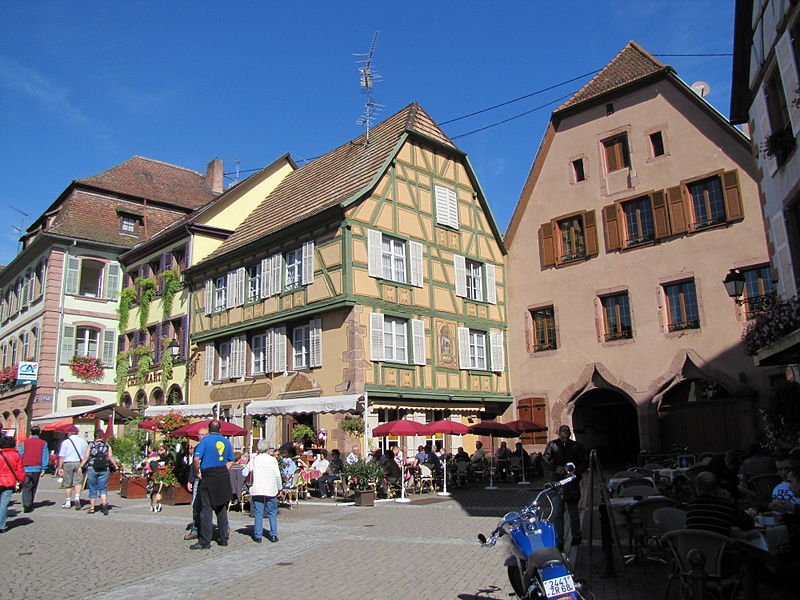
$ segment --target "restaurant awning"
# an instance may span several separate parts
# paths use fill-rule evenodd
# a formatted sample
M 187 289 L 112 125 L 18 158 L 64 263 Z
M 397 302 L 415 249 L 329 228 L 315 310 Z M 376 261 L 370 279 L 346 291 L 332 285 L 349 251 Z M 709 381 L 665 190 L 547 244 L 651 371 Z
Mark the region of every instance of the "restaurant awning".
M 103 404 L 89 405 L 68 408 L 38 417 L 32 419 L 32 424 L 43 425 L 56 422 L 68 418 L 77 418 L 89 414 L 99 413 L 104 410 L 103 414 L 96 415 L 101 418 L 107 417 L 110 413 L 112 408 L 116 407 L 116 401 Z
M 485 407 L 481 405 L 456 404 L 445 401 L 437 402 L 427 402 L 416 404 L 403 401 L 393 402 L 383 400 L 379 400 L 370 404 L 370 409 L 404 409 L 408 411 L 419 412 L 427 412 L 447 410 L 455 414 L 460 414 L 467 415 L 485 412 Z
M 177 413 L 185 417 L 207 417 L 214 418 L 218 417 L 219 403 L 208 403 L 204 404 L 192 404 L 148 406 L 145 410 L 144 416 L 150 418 L 168 414 L 172 412 Z
M 324 413 L 336 413 L 359 412 L 362 408 L 358 406 L 359 400 L 363 399 L 363 395 L 344 395 L 336 396 L 257 401 L 251 402 L 246 408 L 246 414 L 253 416 L 267 416 Z

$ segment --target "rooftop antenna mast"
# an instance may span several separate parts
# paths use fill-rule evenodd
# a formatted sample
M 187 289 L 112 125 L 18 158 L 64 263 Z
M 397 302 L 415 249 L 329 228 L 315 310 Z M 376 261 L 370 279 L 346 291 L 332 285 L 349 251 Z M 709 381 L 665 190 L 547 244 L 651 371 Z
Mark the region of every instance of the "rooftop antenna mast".
M 376 113 L 382 109 L 383 105 L 375 101 L 372 94 L 374 84 L 382 81 L 382 77 L 373 70 L 373 60 L 378 38 L 379 32 L 374 31 L 368 54 L 353 54 L 362 59 L 357 61 L 360 77 L 360 85 L 366 97 L 364 114 L 357 120 L 357 124 L 364 126 L 366 130 L 365 145 L 369 143 L 369 136 L 370 128 L 373 124 Z
M 9 205 L 9 209 L 10 208 L 15 211 L 21 215 L 20 220 L 20 226 L 12 225 L 13 230 L 20 236 L 24 235 L 25 231 L 24 225 L 25 221 L 25 218 L 29 216 L 27 213 L 13 206 Z M 22 247 L 22 242 L 20 240 L 20 251 Z

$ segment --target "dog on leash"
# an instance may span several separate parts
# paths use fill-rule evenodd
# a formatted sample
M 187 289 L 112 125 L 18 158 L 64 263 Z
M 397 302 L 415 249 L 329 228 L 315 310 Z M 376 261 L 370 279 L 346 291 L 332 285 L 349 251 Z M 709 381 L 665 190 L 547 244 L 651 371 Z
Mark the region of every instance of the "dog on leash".
M 163 482 L 155 482 L 151 480 L 148 484 L 147 492 L 150 500 L 150 510 L 155 513 L 162 511 L 162 503 L 163 497 L 162 492 L 163 486 Z

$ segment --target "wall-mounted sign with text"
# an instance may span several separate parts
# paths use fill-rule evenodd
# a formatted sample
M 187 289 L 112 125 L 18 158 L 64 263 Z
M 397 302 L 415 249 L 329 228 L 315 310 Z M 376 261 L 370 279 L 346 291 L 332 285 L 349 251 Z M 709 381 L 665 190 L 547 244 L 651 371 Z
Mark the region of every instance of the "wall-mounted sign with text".
M 19 362 L 18 368 L 17 381 L 18 385 L 29 384 L 36 384 L 38 377 L 38 362 Z

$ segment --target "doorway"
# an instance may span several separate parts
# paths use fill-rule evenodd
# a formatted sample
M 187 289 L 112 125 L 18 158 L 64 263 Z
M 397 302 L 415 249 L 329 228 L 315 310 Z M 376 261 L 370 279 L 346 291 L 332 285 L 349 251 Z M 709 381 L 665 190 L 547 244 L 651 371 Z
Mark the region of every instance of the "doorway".
M 640 439 L 636 408 L 630 399 L 615 391 L 606 389 L 596 389 L 583 394 L 576 400 L 573 415 L 573 429 L 576 439 L 584 445 L 587 450 L 596 449 L 604 465 L 622 465 L 636 462 L 640 449 Z

